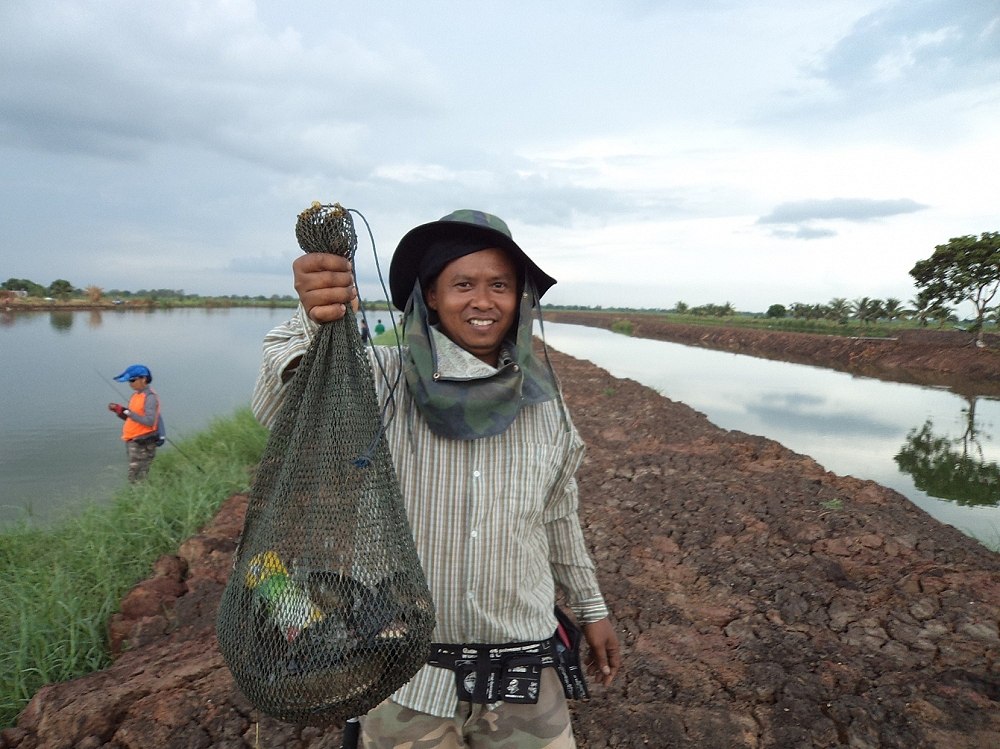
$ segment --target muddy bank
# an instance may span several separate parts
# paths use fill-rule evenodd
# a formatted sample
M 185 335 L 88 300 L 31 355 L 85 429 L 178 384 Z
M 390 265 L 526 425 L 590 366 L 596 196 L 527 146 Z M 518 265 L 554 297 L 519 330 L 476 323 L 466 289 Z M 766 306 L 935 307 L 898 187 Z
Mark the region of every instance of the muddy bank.
M 580 474 L 581 516 L 624 647 L 625 668 L 616 684 L 573 708 L 577 735 L 582 749 L 696 747 L 706 749 L 817 747 L 981 749 L 1000 745 L 1000 558 L 954 528 L 938 523 L 899 494 L 872 483 L 830 474 L 811 460 L 766 439 L 718 429 L 702 415 L 630 380 L 617 379 L 591 364 L 554 352 L 553 361 L 589 453 Z M 245 497 L 228 499 L 214 522 L 171 557 L 160 559 L 151 577 L 133 589 L 110 624 L 112 643 L 122 652 L 107 670 L 40 690 L 15 727 L 0 734 L 0 748 L 75 747 L 94 749 L 276 746 L 303 749 L 339 747 L 339 731 L 295 728 L 258 716 L 235 689 L 214 644 L 214 614 L 245 509 Z
M 783 332 L 711 325 L 688 325 L 672 323 L 656 316 L 584 312 L 545 311 L 546 321 L 592 326 L 610 330 L 615 322 L 628 321 L 632 327 L 632 335 L 777 360 L 825 367 L 854 374 L 905 383 L 948 388 L 961 395 L 1000 395 L 1000 335 L 992 333 L 985 336 L 986 348 L 976 348 L 972 335 L 955 330 L 917 329 L 902 331 L 894 338 L 866 338 Z

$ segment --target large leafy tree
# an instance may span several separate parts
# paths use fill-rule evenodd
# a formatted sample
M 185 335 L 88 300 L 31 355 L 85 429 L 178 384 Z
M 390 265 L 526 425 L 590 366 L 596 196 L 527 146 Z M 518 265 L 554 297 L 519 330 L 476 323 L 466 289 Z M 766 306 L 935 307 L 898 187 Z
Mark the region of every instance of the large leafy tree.
M 69 298 L 74 292 L 74 287 L 70 282 L 64 279 L 57 279 L 49 285 L 49 293 L 56 298 L 64 300 Z
M 13 291 L 20 290 L 27 291 L 29 296 L 35 296 L 40 297 L 45 295 L 46 291 L 45 287 L 27 279 L 10 278 L 2 284 L 0 288 Z
M 976 310 L 977 343 L 982 346 L 982 327 L 991 303 L 1000 288 L 1000 232 L 984 232 L 978 237 L 970 235 L 950 239 L 947 244 L 938 245 L 930 258 L 917 262 L 910 272 L 921 292 L 931 305 L 937 304 L 971 302 Z

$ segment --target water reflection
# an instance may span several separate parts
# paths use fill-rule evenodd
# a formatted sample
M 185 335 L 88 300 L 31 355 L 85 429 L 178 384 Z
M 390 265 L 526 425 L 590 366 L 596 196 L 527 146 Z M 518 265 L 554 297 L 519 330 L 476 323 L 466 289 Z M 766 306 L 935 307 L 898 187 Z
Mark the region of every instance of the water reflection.
M 59 332 L 67 332 L 72 328 L 74 320 L 74 313 L 71 311 L 52 311 L 50 314 L 50 324 L 52 328 Z
M 747 412 L 757 415 L 762 422 L 773 424 L 781 423 L 784 428 L 804 432 L 815 432 L 818 425 L 826 432 L 843 436 L 890 437 L 898 434 L 895 425 L 880 418 L 869 410 L 853 412 L 840 411 L 831 404 L 827 398 L 821 395 L 808 393 L 765 393 L 757 403 L 747 403 Z
M 960 505 L 975 505 L 995 507 L 1000 503 L 1000 465 L 995 461 L 988 461 L 975 423 L 977 398 L 968 398 L 968 407 L 964 409 L 965 429 L 959 437 L 951 438 L 934 433 L 933 421 L 929 419 L 918 429 L 912 430 L 907 436 L 906 442 L 894 458 L 900 469 L 912 477 L 916 486 L 931 496 L 956 502 Z

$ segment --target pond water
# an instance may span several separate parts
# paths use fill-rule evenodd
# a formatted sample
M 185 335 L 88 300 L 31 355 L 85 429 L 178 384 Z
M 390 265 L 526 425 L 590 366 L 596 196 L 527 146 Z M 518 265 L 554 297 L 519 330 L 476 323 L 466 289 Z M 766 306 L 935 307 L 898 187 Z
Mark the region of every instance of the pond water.
M 996 548 L 1000 531 L 1000 399 L 958 396 L 946 390 L 886 382 L 825 369 L 658 341 L 628 337 L 605 330 L 549 322 L 545 326 L 546 339 L 552 348 L 593 362 L 618 377 L 631 378 L 705 414 L 716 426 L 772 438 L 794 451 L 812 457 L 831 472 L 875 481 L 898 491 L 937 519 L 952 525 Z
M 226 416 L 248 402 L 260 361 L 260 343 L 266 331 L 290 315 L 287 309 L 176 309 L 151 312 L 103 311 L 8 313 L 0 316 L 0 349 L 3 353 L 0 383 L 4 429 L 0 430 L 0 524 L 26 513 L 41 521 L 89 497 L 102 497 L 125 482 L 127 466 L 120 421 L 106 409 L 109 402 L 127 403 L 131 390 L 112 379 L 132 363 L 147 364 L 153 375 L 152 387 L 160 396 L 168 438 L 176 442 L 208 426 L 212 418 Z
M 261 340 L 267 331 L 290 316 L 290 309 L 240 308 L 0 314 L 0 403 L 4 429 L 0 430 L 0 525 L 27 513 L 40 523 L 86 500 L 103 497 L 125 483 L 126 463 L 118 419 L 106 409 L 109 401 L 126 402 L 129 389 L 111 379 L 132 362 L 151 367 L 171 440 L 180 441 L 248 403 L 259 366 Z M 873 480 L 895 489 L 938 518 L 988 542 L 1000 538 L 1000 514 L 997 478 L 1000 401 L 985 398 L 963 399 L 947 391 L 876 381 L 821 369 L 624 336 L 593 328 L 550 323 L 544 329 L 550 346 L 603 367 L 616 376 L 632 378 L 702 412 L 719 427 L 764 435 L 814 459 L 831 471 Z

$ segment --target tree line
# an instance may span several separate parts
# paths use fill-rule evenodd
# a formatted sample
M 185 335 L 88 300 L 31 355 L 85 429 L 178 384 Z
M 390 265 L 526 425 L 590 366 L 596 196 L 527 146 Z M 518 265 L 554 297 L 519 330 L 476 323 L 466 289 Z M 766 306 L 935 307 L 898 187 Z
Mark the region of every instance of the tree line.
M 980 236 L 968 235 L 952 238 L 946 244 L 937 245 L 931 257 L 917 262 L 909 272 L 919 292 L 906 306 L 896 298 L 880 299 L 865 297 L 849 301 L 845 298 L 835 298 L 826 304 L 772 304 L 764 315 L 773 318 L 791 317 L 807 319 L 825 319 L 843 322 L 853 319 L 866 323 L 882 320 L 914 319 L 925 325 L 932 321 L 942 322 L 956 319 L 952 305 L 969 302 L 975 307 L 975 318 L 971 327 L 981 346 L 983 325 L 987 322 L 1000 322 L 1000 304 L 993 304 L 1000 289 L 1000 232 L 983 232 Z M 1 290 L 25 292 L 28 296 L 47 297 L 65 300 L 78 295 L 96 303 L 108 296 L 118 299 L 140 298 L 155 301 L 196 301 L 202 297 L 170 289 L 130 291 L 120 290 L 107 291 L 93 285 L 78 290 L 66 279 L 57 279 L 46 287 L 26 279 L 10 278 L 0 286 Z M 679 301 L 670 312 L 700 316 L 724 317 L 737 313 L 732 304 L 689 306 Z M 275 302 L 292 300 L 291 295 L 210 297 L 216 299 Z
M 28 279 L 10 278 L 0 286 L 0 290 L 19 292 L 23 292 L 25 296 L 34 297 L 51 297 L 65 300 L 69 298 L 77 291 L 70 282 L 64 279 L 56 279 L 46 287 Z
M 107 290 L 93 284 L 79 289 L 65 279 L 57 279 L 46 286 L 27 279 L 9 278 L 0 285 L 0 290 L 16 292 L 23 292 L 24 296 L 38 298 L 50 298 L 65 301 L 72 299 L 80 299 L 97 304 L 107 299 L 120 300 L 142 300 L 160 303 L 195 303 L 200 300 L 211 299 L 217 300 L 222 299 L 238 301 L 256 302 L 295 301 L 291 295 L 216 295 L 209 297 L 187 293 L 182 289 L 142 289 L 135 291 L 116 289 Z
M 899 299 L 889 298 L 884 300 L 865 297 L 850 302 L 842 298 L 835 298 L 825 305 L 793 304 L 787 309 L 781 304 L 772 305 L 767 312 L 768 317 L 796 317 L 808 319 L 829 319 L 844 322 L 851 318 L 866 323 L 882 320 L 915 319 L 923 326 L 932 321 L 956 321 L 953 304 L 971 302 L 976 312 L 970 330 L 977 334 L 976 342 L 982 345 L 983 326 L 987 322 L 1000 323 L 1000 304 L 992 305 L 1000 288 L 1000 232 L 984 232 L 980 236 L 968 235 L 950 239 L 948 243 L 937 245 L 931 257 L 917 262 L 909 272 L 919 292 L 905 308 Z
M 900 300 L 891 297 L 884 300 L 876 298 L 863 297 L 853 300 L 842 298 L 834 298 L 825 304 L 792 303 L 787 307 L 781 304 L 772 304 L 764 315 L 769 318 L 782 318 L 789 317 L 808 320 L 829 320 L 842 323 L 852 320 L 868 324 L 881 320 L 894 321 L 904 319 L 917 320 L 922 326 L 934 321 L 940 322 L 957 321 L 954 309 L 942 304 L 930 304 L 918 295 L 908 303 L 912 306 L 906 308 Z

